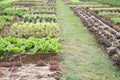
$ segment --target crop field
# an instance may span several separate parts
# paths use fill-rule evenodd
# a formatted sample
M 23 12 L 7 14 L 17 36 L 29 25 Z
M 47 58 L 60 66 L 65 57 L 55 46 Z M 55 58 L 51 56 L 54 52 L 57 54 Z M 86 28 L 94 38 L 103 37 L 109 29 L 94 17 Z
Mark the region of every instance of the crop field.
M 120 0 L 0 0 L 0 80 L 120 80 Z

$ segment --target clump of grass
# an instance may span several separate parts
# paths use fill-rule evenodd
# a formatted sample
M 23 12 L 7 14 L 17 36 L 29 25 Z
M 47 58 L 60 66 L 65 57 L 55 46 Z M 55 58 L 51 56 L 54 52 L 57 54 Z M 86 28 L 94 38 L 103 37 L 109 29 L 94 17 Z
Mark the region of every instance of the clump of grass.
M 77 76 L 73 75 L 68 75 L 63 77 L 59 80 L 80 80 Z

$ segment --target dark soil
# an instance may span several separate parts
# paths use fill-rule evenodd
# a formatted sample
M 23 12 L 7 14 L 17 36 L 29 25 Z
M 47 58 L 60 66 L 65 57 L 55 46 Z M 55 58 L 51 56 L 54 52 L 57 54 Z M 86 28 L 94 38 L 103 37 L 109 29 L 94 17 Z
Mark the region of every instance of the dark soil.
M 0 61 L 0 62 L 9 61 L 7 62 L 12 61 L 19 61 L 25 64 L 34 63 L 35 63 L 39 60 L 52 61 L 57 60 L 58 62 L 59 58 L 59 55 L 57 54 L 51 53 L 47 53 L 49 54 L 40 54 L 36 55 L 28 54 L 24 54 L 20 55 L 16 54 L 12 55 L 6 55 L 8 54 L 1 55 L 5 58 L 4 59 Z

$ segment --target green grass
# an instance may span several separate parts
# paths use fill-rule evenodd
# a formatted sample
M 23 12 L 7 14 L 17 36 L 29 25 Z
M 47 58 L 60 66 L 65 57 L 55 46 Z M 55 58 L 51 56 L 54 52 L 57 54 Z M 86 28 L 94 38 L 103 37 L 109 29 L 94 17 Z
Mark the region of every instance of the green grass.
M 98 0 L 101 2 L 110 4 L 115 5 L 120 5 L 120 0 Z
M 61 64 L 63 71 L 64 69 L 64 74 L 61 79 L 62 80 L 120 80 L 120 72 L 117 71 L 115 67 L 111 64 L 111 62 L 105 54 L 98 46 L 94 39 L 89 34 L 87 30 L 80 22 L 77 17 L 73 15 L 72 11 L 67 7 L 62 0 L 57 0 L 58 19 L 59 24 L 60 22 L 61 30 L 61 36 L 63 39 L 63 43 L 62 41 L 64 52 L 64 53 L 61 58 Z
M 96 1 L 86 1 L 74 0 L 69 0 L 71 1 L 66 4 L 73 5 L 100 5 L 100 3 Z

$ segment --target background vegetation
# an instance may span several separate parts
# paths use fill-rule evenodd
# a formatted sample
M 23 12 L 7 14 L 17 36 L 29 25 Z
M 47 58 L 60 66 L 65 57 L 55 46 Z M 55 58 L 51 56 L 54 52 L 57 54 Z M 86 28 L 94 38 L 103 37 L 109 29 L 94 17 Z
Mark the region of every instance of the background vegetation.
M 120 0 L 100 0 L 100 2 L 106 3 L 114 5 L 120 5 Z

